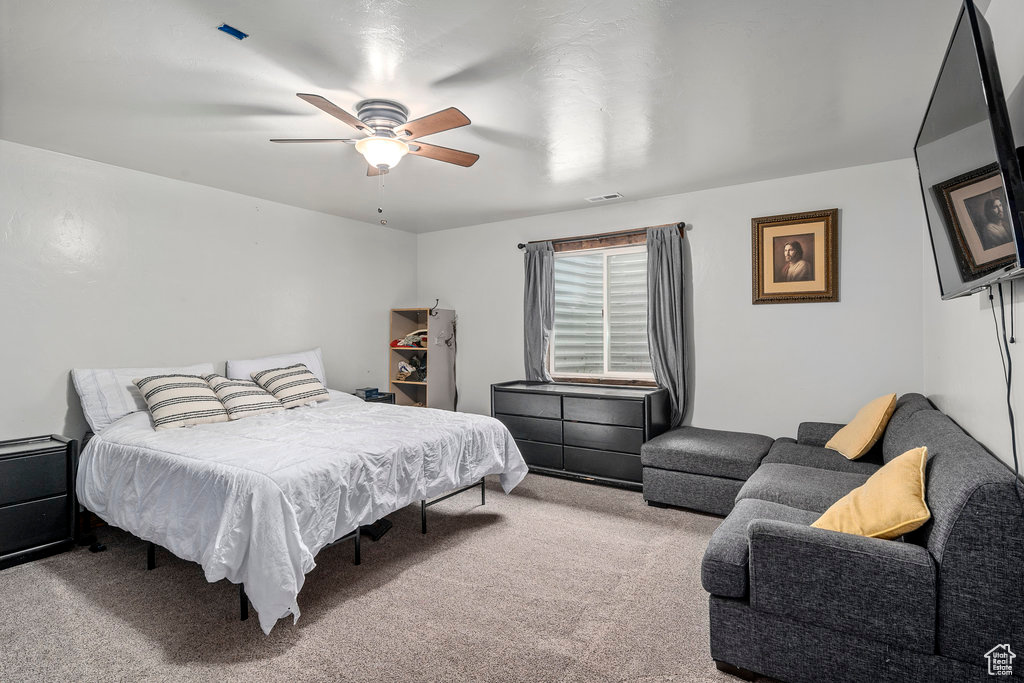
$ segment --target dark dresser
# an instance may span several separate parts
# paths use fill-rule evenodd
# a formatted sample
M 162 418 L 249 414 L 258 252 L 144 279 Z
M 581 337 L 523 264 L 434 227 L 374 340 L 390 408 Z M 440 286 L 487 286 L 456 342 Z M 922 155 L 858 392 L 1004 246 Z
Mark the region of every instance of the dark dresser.
M 74 538 L 76 504 L 74 492 L 79 442 L 54 435 L 12 440 L 0 441 L 0 569 L 43 555 L 66 549 L 72 545 Z
M 658 388 L 513 381 L 491 385 L 491 414 L 508 427 L 531 471 L 576 478 L 642 490 L 640 448 L 643 443 L 667 430 L 669 426 L 669 402 L 666 389 Z

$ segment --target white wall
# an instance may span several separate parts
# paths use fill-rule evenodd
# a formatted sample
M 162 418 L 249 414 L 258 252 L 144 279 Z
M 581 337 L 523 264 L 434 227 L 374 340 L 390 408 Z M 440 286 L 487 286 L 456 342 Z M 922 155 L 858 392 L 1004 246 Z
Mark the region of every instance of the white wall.
M 921 391 L 923 376 L 920 298 L 922 277 L 921 245 L 924 221 L 913 160 L 905 160 L 626 203 L 419 235 L 418 289 L 421 301 L 437 298 L 458 312 L 460 408 L 474 412 L 489 413 L 489 384 L 523 377 L 522 344 L 523 257 L 516 242 L 593 233 L 686 220 L 694 335 L 692 425 L 760 432 L 775 436 L 793 435 L 801 420 L 847 421 L 864 402 L 886 392 Z M 832 208 L 840 208 L 840 303 L 751 305 L 751 217 Z
M 85 427 L 68 373 L 72 367 L 160 366 L 251 357 L 322 346 L 330 387 L 348 390 L 367 384 L 385 386 L 389 307 L 415 305 L 415 238 L 406 233 L 16 144 L 0 141 L 0 351 L 4 387 L 0 394 L 0 439 L 54 432 L 80 436 Z
M 940 297 L 931 250 L 926 235 L 923 243 L 924 387 L 930 398 L 965 429 L 1008 464 L 1012 465 L 1012 451 L 1002 368 L 993 325 L 990 303 L 985 293 L 943 302 Z M 1024 4 L 1016 0 L 993 0 L 985 15 L 991 27 L 1004 90 L 1007 95 L 1024 86 L 1024 43 L 1020 39 L 1020 28 L 1024 23 Z M 1024 416 L 1024 405 L 1019 391 L 1014 394 L 1014 410 L 1018 416 Z M 1018 362 L 1017 383 L 1024 372 L 1024 357 L 1020 357 L 1013 345 L 1010 351 Z M 1018 292 L 1014 311 L 1017 318 L 1024 314 L 1024 295 Z M 1017 290 L 1024 289 L 1024 283 L 1018 282 Z M 1024 324 L 1020 336 L 1024 340 Z M 1008 286 L 1003 287 L 1008 297 Z

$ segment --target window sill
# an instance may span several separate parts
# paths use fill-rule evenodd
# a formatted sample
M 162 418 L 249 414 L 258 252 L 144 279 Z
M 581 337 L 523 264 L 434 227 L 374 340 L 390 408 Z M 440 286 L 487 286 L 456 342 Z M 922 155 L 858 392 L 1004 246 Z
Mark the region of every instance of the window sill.
M 575 383 L 616 386 L 633 386 L 656 387 L 657 383 L 652 380 L 613 378 L 585 377 L 557 376 L 552 375 L 552 379 L 556 382 Z

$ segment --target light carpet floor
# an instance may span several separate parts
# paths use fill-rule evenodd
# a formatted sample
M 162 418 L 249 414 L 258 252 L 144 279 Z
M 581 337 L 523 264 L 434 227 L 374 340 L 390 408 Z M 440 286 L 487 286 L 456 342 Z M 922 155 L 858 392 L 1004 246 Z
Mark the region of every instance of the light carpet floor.
M 334 681 L 737 681 L 717 671 L 709 655 L 707 597 L 700 584 L 700 559 L 719 518 L 647 506 L 639 493 L 530 474 L 508 497 L 491 482 L 485 507 L 471 491 L 429 508 L 430 533 L 420 535 L 418 505 L 390 515 L 395 527 L 376 544 L 364 538 L 362 566 L 353 566 L 351 541 L 323 550 L 298 597 L 302 615 L 297 624 L 281 619 L 268 637 L 263 634 L 254 613 L 247 622 L 239 622 L 237 588 L 225 582 L 207 584 L 199 566 L 157 549 L 157 569 L 146 572 L 146 544 L 116 529 L 100 530 L 108 551 L 94 555 L 83 548 L 0 572 L 0 681 L 271 680 Z

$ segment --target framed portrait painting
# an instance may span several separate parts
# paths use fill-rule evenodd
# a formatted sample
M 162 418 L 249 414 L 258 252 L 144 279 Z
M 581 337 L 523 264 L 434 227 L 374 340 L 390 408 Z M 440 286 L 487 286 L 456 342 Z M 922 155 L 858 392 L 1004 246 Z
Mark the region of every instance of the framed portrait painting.
M 752 219 L 752 300 L 754 304 L 781 303 L 838 302 L 838 272 L 837 239 L 838 209 L 823 210 L 756 218 Z
M 933 189 L 943 210 L 943 218 L 950 236 L 960 273 L 964 281 L 969 281 L 1014 263 L 1016 259 L 1016 250 L 1007 210 L 1008 206 L 1001 177 L 995 163 L 934 185 Z

